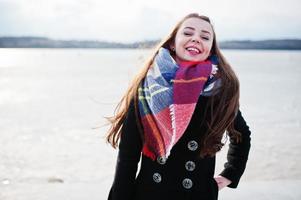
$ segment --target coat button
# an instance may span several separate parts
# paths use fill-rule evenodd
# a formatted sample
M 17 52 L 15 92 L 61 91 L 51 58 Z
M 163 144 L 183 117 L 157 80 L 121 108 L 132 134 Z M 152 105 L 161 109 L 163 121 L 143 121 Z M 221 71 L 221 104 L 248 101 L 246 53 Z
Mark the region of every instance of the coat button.
M 193 185 L 193 183 L 191 179 L 187 178 L 185 178 L 182 183 L 183 187 L 187 189 L 190 189 Z
M 188 161 L 185 163 L 185 167 L 187 171 L 193 171 L 194 170 L 196 166 L 194 162 L 192 161 Z
M 192 151 L 193 151 L 197 150 L 198 146 L 198 143 L 194 140 L 190 141 L 188 143 L 188 149 Z
M 167 159 L 165 157 L 161 156 L 160 156 L 158 157 L 157 158 L 157 162 L 162 165 L 164 165 L 165 164 Z
M 153 177 L 154 182 L 159 183 L 162 181 L 162 178 L 160 174 L 159 173 L 155 173 L 154 172 Z

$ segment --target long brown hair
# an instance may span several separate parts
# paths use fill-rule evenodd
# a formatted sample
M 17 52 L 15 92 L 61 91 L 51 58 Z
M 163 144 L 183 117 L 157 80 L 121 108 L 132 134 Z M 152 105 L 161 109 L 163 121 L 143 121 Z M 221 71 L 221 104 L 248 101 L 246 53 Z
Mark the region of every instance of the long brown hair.
M 239 82 L 237 77 L 231 67 L 222 54 L 218 46 L 215 32 L 209 18 L 205 16 L 193 13 L 186 16 L 176 24 L 176 25 L 169 35 L 156 46 L 152 55 L 145 63 L 143 68 L 136 76 L 131 83 L 128 89 L 115 109 L 115 115 L 112 117 L 107 117 L 107 119 L 111 124 L 106 140 L 115 148 L 118 146 L 118 142 L 120 138 L 122 126 L 128 111 L 131 99 L 134 99 L 134 101 L 136 116 L 138 116 L 138 87 L 140 83 L 145 77 L 149 68 L 150 68 L 160 48 L 163 47 L 172 52 L 170 45 L 173 44 L 177 32 L 184 21 L 190 18 L 198 18 L 207 21 L 212 27 L 214 36 L 211 51 L 211 53 L 217 55 L 219 62 L 219 66 L 218 75 L 221 79 L 222 85 L 218 93 L 210 97 L 205 109 L 206 109 L 206 123 L 208 127 L 207 131 L 201 139 L 201 152 L 200 154 L 202 157 L 206 155 L 214 156 L 216 152 L 220 150 L 224 144 L 222 141 L 223 136 L 226 130 L 228 136 L 235 138 L 237 142 L 240 140 L 240 133 L 234 129 L 234 119 L 239 107 Z M 142 130 L 141 125 L 139 120 L 137 120 L 138 127 Z M 143 133 L 141 133 L 142 138 L 143 140 Z

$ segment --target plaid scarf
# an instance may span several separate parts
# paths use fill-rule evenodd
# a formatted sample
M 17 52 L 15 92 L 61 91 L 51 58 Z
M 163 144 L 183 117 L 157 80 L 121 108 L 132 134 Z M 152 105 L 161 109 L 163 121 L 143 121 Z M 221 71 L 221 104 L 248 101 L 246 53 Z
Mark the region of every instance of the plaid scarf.
M 154 160 L 159 157 L 164 158 L 168 157 L 172 148 L 184 133 L 190 121 L 197 102 L 200 95 L 209 96 L 215 92 L 214 88 L 218 88 L 220 84 L 220 79 L 216 79 L 213 75 L 218 70 L 216 65 L 217 61 L 216 57 L 211 57 L 205 61 L 186 67 L 180 67 L 175 61 L 168 50 L 161 47 L 158 53 L 144 80 L 141 83 L 138 90 L 139 96 L 138 104 L 145 140 L 142 151 L 144 155 Z

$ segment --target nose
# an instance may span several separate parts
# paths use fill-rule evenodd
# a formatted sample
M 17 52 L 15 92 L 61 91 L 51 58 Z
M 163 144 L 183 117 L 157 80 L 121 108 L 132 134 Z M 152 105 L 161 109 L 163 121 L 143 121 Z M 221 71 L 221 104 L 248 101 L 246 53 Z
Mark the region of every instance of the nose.
M 200 41 L 198 39 L 194 38 L 193 37 L 191 41 L 194 42 L 200 43 Z

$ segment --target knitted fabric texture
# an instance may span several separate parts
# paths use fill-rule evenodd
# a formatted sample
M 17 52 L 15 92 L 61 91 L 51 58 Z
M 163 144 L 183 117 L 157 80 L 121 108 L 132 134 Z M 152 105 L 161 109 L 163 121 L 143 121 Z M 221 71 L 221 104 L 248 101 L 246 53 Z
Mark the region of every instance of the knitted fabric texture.
M 157 158 L 168 158 L 173 147 L 184 133 L 190 121 L 197 102 L 200 95 L 209 96 L 215 93 L 221 84 L 220 80 L 214 76 L 218 69 L 216 65 L 217 61 L 216 57 L 210 57 L 206 60 L 190 66 L 180 67 L 175 61 L 168 50 L 164 48 L 160 48 L 158 53 L 144 80 L 141 83 L 138 90 L 139 96 L 138 106 L 144 133 L 144 137 L 145 141 L 143 146 L 142 153 L 153 160 Z

